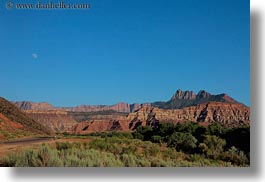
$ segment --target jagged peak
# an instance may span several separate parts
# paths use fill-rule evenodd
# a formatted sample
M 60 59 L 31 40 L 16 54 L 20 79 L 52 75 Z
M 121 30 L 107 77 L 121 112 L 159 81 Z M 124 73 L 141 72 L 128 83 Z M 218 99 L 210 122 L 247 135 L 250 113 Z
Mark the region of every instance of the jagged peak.
M 208 98 L 212 95 L 210 93 L 204 90 L 200 90 L 196 96 L 196 98 Z
M 183 91 L 180 89 L 178 89 L 172 97 L 171 100 L 180 99 L 184 99 L 191 100 L 196 98 L 196 97 L 193 91 L 187 91 L 189 90 Z

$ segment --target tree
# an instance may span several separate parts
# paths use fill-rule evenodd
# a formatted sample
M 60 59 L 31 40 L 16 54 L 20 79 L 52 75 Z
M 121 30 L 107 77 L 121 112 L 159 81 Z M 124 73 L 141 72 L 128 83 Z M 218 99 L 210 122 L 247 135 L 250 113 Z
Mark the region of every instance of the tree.
M 226 131 L 224 139 L 225 138 L 227 142 L 227 147 L 231 147 L 234 146 L 239 149 L 243 151 L 248 155 L 250 152 L 250 127 L 249 126 L 245 127 L 233 128 Z
M 222 136 L 224 133 L 224 129 L 220 124 L 216 122 L 217 123 L 214 123 L 208 126 L 207 129 L 207 134 L 210 135 Z
M 136 131 L 142 134 L 152 131 L 152 127 L 148 126 L 141 126 L 137 128 Z
M 202 153 L 204 153 L 206 156 L 211 157 L 215 159 L 217 158 L 219 154 L 223 151 L 223 147 L 226 145 L 226 141 L 225 140 L 213 135 L 206 135 L 205 138 L 202 143 L 199 144 L 199 147 Z
M 158 135 L 162 137 L 163 137 L 173 134 L 174 130 L 174 125 L 171 123 L 161 123 L 157 126 L 159 127 L 155 130 L 156 135 Z
M 186 123 L 178 124 L 177 125 L 175 131 L 178 132 L 182 132 L 187 133 L 194 134 L 196 130 L 199 126 L 197 123 L 191 122 L 184 122 Z
M 151 141 L 155 143 L 160 143 L 161 145 L 163 141 L 163 137 L 162 137 L 158 135 L 154 135 L 153 137 L 152 135 Z
M 169 138 L 167 143 L 169 147 L 173 147 L 177 149 L 175 150 L 180 150 L 188 152 L 191 152 L 195 147 L 196 149 L 196 142 L 197 142 L 196 138 L 191 135 L 190 133 L 174 132 Z
M 144 140 L 144 136 L 138 132 L 134 132 L 132 133 L 133 137 L 133 138 L 137 139 Z
M 220 159 L 224 161 L 232 162 L 232 163 L 240 166 L 249 165 L 249 160 L 246 155 L 245 155 L 243 151 L 241 151 L 235 147 L 233 145 L 228 151 L 224 152 L 220 155 Z
M 198 126 L 193 134 L 193 135 L 198 141 L 199 142 L 203 142 L 204 136 L 205 135 L 207 130 L 206 127 L 202 126 Z
M 152 127 L 148 126 L 141 126 L 137 128 L 135 133 L 134 136 L 136 136 L 140 137 L 141 134 L 143 137 L 142 141 L 143 140 L 151 140 L 152 134 L 153 136 L 153 131 Z M 140 134 L 135 134 L 138 133 Z M 140 139 L 139 137 L 138 139 Z

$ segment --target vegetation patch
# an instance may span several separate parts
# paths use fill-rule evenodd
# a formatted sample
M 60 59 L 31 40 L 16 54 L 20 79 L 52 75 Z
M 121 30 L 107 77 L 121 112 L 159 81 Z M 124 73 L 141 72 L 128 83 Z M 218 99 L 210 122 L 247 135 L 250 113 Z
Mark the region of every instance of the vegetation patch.
M 203 127 L 193 123 L 187 123 L 175 125 L 165 123 L 153 128 L 146 126 L 139 127 L 135 132 L 131 133 L 114 132 L 100 133 L 94 133 L 86 135 L 78 135 L 76 136 L 65 134 L 68 138 L 76 137 L 89 138 L 89 142 L 58 142 L 54 145 L 50 145 L 44 144 L 37 149 L 30 148 L 25 150 L 13 152 L 8 154 L 1 159 L 1 163 L 5 166 L 28 167 L 122 167 L 184 167 L 207 166 L 225 167 L 228 166 L 249 166 L 249 149 L 246 144 L 243 145 L 237 138 L 229 139 L 229 136 L 236 136 L 240 133 L 247 138 L 250 127 L 243 127 L 231 129 L 227 129 L 215 124 L 207 127 Z

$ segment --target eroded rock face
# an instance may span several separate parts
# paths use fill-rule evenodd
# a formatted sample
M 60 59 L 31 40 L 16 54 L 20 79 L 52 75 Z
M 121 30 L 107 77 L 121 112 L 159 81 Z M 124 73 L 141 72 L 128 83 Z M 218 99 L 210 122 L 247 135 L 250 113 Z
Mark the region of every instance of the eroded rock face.
M 190 106 L 194 106 L 200 104 L 210 102 L 215 102 L 234 103 L 241 104 L 226 94 L 220 94 L 214 95 L 209 93 L 204 90 L 199 91 L 196 95 L 193 91 L 183 91 L 178 89 L 169 101 L 163 102 L 165 101 L 161 101 L 150 103 L 144 103 L 140 104 L 136 103 L 132 104 L 121 102 L 114 105 L 81 105 L 74 107 L 55 107 L 48 103 L 44 102 L 38 103 L 22 101 L 24 102 L 17 102 L 13 103 L 20 109 L 25 110 L 60 110 L 72 112 L 89 112 L 108 111 L 112 111 L 128 113 L 136 111 L 146 106 L 150 106 L 157 107 L 163 109 L 179 109 Z
M 78 122 L 86 121 L 99 120 L 107 120 L 105 121 L 112 120 L 125 120 L 127 115 L 126 113 L 109 112 L 88 112 L 90 113 L 82 112 L 68 112 L 68 113 L 72 118 Z
M 131 104 L 130 107 L 130 112 L 134 112 L 142 108 L 147 106 L 151 106 L 151 104 L 149 103 L 145 103 L 141 104 L 133 103 L 135 104 Z
M 207 98 L 210 98 L 212 95 L 204 90 L 200 90 L 196 96 L 197 99 L 205 98 L 203 99 Z
M 95 132 L 119 131 L 129 131 L 128 124 L 129 126 L 128 121 L 125 120 L 127 116 L 120 116 L 119 120 L 113 120 L 110 115 L 94 115 L 87 121 L 78 122 L 66 111 L 56 110 L 44 111 L 40 111 L 26 110 L 27 115 L 33 119 L 37 122 L 45 126 L 51 130 L 55 132 L 57 132 L 61 133 L 66 132 L 78 134 L 85 134 Z M 85 113 L 83 112 L 83 114 L 87 114 Z
M 180 99 L 191 100 L 196 99 L 196 96 L 193 91 L 183 91 L 179 89 L 178 89 L 171 99 L 172 100 L 176 99 Z
M 138 103 L 133 104 L 123 103 L 125 102 L 118 103 L 114 105 L 81 105 L 74 107 L 55 107 L 48 103 L 44 102 L 39 103 L 24 101 L 20 102 L 14 102 L 14 103 L 19 109 L 24 110 L 32 110 L 43 111 L 58 110 L 74 112 L 89 112 L 108 111 L 114 111 L 128 113 L 133 112 L 143 107 L 143 106 L 147 106 L 151 105 L 149 103 L 137 104 Z
M 91 112 L 104 111 L 111 110 L 119 112 L 130 112 L 130 104 L 126 103 L 118 103 L 118 104 L 107 106 L 109 105 L 82 105 L 74 107 L 62 108 L 67 111 L 78 112 Z
M 192 91 L 187 91 L 177 90 L 170 100 L 166 102 L 161 101 L 152 103 L 136 104 L 130 104 L 122 102 L 114 105 L 82 105 L 74 107 L 56 107 L 44 102 L 40 103 L 26 102 L 15 102 L 16 106 L 21 109 L 24 110 L 36 121 L 56 132 L 65 132 L 84 133 L 96 131 L 99 132 L 119 130 L 124 131 L 133 130 L 140 126 L 148 125 L 149 126 L 156 127 L 161 122 L 179 123 L 187 121 L 197 122 L 203 125 L 208 125 L 212 123 L 217 122 L 225 126 L 230 127 L 242 125 L 249 125 L 250 119 L 250 108 L 238 102 L 226 94 L 222 94 L 214 95 L 202 90 L 196 94 Z
M 226 127 L 234 127 L 242 125 L 249 125 L 250 121 L 250 109 L 243 105 L 231 103 L 215 102 L 208 102 L 210 103 L 199 104 L 195 106 L 186 107 L 182 109 L 165 110 L 149 106 L 145 106 L 126 116 L 124 115 L 116 115 L 113 119 L 111 115 L 100 115 L 100 114 L 89 116 L 89 120 L 78 122 L 66 111 L 34 111 L 30 110 L 26 111 L 34 120 L 51 129 L 57 132 L 67 132 L 81 134 L 95 132 L 118 131 L 127 131 L 134 130 L 140 126 L 147 126 L 156 127 L 159 123 L 168 122 L 175 124 L 189 121 L 196 122 L 202 125 L 208 125 L 212 123 L 217 122 Z
M 182 109 L 166 110 L 150 107 L 144 107 L 136 112 L 128 114 L 127 120 L 136 122 L 146 123 L 143 125 L 149 125 L 148 121 L 150 120 L 150 113 L 152 113 L 153 118 L 159 122 L 170 122 L 175 124 L 187 121 L 197 122 L 201 124 L 207 125 L 211 123 L 217 122 L 225 126 L 229 127 L 243 125 L 249 125 L 250 121 L 250 110 L 248 107 L 238 104 L 229 103 L 215 102 L 208 102 L 210 103 L 201 104 L 194 106 L 186 107 Z
M 24 101 L 20 102 L 16 102 L 14 103 L 19 109 L 24 110 L 47 110 L 54 109 L 54 108 L 51 104 L 44 102 L 37 103 L 33 102 Z
M 96 132 L 100 132 L 115 131 L 129 131 L 128 125 L 128 121 L 124 121 L 108 120 L 110 121 L 102 120 L 94 120 L 92 121 L 82 122 L 75 125 L 73 127 L 71 130 L 68 131 L 71 133 L 80 134 L 84 134 Z
M 44 111 L 38 110 L 40 111 L 32 110 L 26 110 L 27 115 L 29 116 L 37 122 L 48 128 L 52 131 L 57 132 L 63 132 L 67 131 L 73 127 L 77 122 L 65 111 L 56 110 Z

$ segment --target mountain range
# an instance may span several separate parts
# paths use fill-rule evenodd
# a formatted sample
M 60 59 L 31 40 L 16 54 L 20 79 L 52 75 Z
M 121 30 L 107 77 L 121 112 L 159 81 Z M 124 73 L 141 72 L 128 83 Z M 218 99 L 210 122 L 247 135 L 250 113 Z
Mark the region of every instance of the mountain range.
M 179 89 L 178 89 L 169 101 L 165 102 L 155 102 L 151 104 L 153 107 L 157 107 L 163 109 L 179 109 L 190 106 L 194 106 L 200 104 L 208 102 L 215 102 L 230 103 L 243 105 L 243 104 L 235 100 L 226 94 L 220 94 L 214 95 L 209 93 L 204 90 L 200 90 L 195 96 L 195 93 L 192 91 L 183 91 Z
M 50 104 L 45 102 L 37 103 L 25 101 L 19 102 L 13 102 L 16 106 L 36 121 L 53 131 L 58 132 L 65 132 L 83 133 L 118 130 L 122 130 L 124 131 L 136 129 L 139 125 L 152 125 L 158 122 L 170 122 L 174 124 L 187 121 L 197 122 L 202 125 L 206 125 L 217 122 L 227 127 L 232 127 L 242 125 L 249 125 L 250 121 L 250 108 L 232 98 L 226 94 L 220 94 L 214 95 L 202 90 L 196 94 L 192 91 L 183 91 L 178 89 L 168 101 L 162 101 L 150 103 L 130 104 L 122 102 L 114 105 L 82 105 L 74 107 L 55 107 Z
M 114 105 L 81 105 L 74 107 L 56 107 L 48 103 L 44 102 L 37 103 L 28 101 L 14 102 L 16 106 L 22 110 L 36 110 L 40 111 L 51 110 L 61 110 L 75 112 L 88 112 L 107 111 L 109 110 L 128 113 L 136 111 L 143 107 L 148 106 L 155 107 L 163 109 L 180 109 L 185 107 L 192 106 L 203 103 L 212 101 L 219 102 L 229 103 L 244 104 L 238 102 L 226 94 L 213 95 L 209 93 L 204 90 L 199 91 L 197 95 L 192 91 L 182 91 L 179 88 L 169 101 L 159 101 L 151 103 L 140 103 L 142 104 L 136 103 L 132 104 L 121 102 Z
M 59 133 L 64 132 L 83 134 L 94 132 L 117 131 L 129 131 L 134 130 L 140 126 L 150 126 L 155 127 L 157 124 L 166 122 L 175 124 L 188 121 L 198 123 L 201 125 L 208 125 L 214 123 L 218 123 L 226 127 L 234 127 L 246 125 L 250 125 L 250 108 L 232 98 L 226 94 L 222 94 L 214 95 L 202 90 L 196 94 L 191 91 L 187 91 L 177 90 L 169 100 L 150 103 L 135 104 L 121 103 L 114 105 L 82 105 L 74 107 L 57 107 L 45 102 L 38 103 L 26 101 L 18 102 L 10 102 L 3 98 L 0 98 L 0 138 L 10 138 L 10 135 L 17 137 L 32 135 L 42 135 L 55 132 Z

